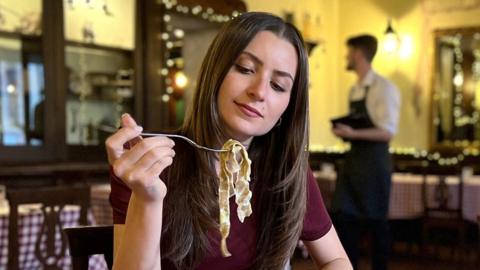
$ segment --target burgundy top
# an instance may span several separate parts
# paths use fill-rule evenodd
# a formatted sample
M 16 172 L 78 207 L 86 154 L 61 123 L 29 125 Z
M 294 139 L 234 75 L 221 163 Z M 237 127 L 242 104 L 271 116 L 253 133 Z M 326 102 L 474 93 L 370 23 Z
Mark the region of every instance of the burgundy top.
M 199 270 L 216 269 L 249 269 L 254 261 L 255 256 L 257 232 L 256 222 L 253 215 L 245 219 L 243 224 L 239 221 L 237 215 L 231 214 L 230 219 L 231 225 L 229 237 L 227 239 L 227 245 L 232 256 L 225 258 L 221 256 L 219 245 L 221 237 L 219 231 L 212 232 L 213 240 L 211 243 L 212 252 L 206 256 L 197 269 Z M 332 223 L 324 205 L 318 186 L 311 170 L 309 168 L 308 172 L 307 205 L 306 214 L 304 220 L 303 228 L 300 239 L 307 241 L 317 240 L 323 236 L 330 230 Z M 131 192 L 129 188 L 117 177 L 111 172 L 111 189 L 110 200 L 113 210 L 113 218 L 114 224 L 124 224 L 130 196 Z M 230 209 L 231 213 L 235 213 L 237 207 L 232 196 L 230 200 Z M 162 269 L 175 269 L 169 262 L 162 260 Z

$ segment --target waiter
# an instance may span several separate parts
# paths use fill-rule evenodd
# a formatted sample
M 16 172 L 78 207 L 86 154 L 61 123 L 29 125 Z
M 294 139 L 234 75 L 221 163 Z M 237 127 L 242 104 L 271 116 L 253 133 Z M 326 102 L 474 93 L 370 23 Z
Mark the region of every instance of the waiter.
M 399 115 L 400 97 L 396 86 L 390 81 L 376 73 L 372 68 L 371 64 L 377 50 L 377 39 L 370 35 L 360 35 L 348 39 L 346 43 L 348 48 L 347 61 L 347 70 L 355 72 L 358 81 L 351 87 L 349 98 L 349 115 L 356 119 L 362 119 L 362 126 L 355 129 L 345 124 L 336 123 L 331 130 L 336 136 L 350 142 L 352 148 L 346 155 L 344 166 L 337 183 L 332 206 L 335 225 L 339 233 L 340 238 L 355 269 L 358 269 L 358 243 L 360 235 L 366 230 L 370 232 L 372 237 L 372 269 L 387 269 L 390 245 L 388 223 L 389 196 L 390 192 L 392 167 L 389 151 L 389 142 L 396 132 Z

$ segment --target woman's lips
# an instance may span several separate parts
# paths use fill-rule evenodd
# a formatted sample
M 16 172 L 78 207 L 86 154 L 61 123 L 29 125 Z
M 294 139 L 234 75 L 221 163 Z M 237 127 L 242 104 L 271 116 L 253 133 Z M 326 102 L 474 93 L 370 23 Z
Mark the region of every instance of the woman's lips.
M 248 105 L 236 102 L 234 102 L 238 107 L 239 105 L 240 110 L 246 115 L 250 117 L 259 117 L 263 118 L 263 116 L 259 111 L 252 107 Z

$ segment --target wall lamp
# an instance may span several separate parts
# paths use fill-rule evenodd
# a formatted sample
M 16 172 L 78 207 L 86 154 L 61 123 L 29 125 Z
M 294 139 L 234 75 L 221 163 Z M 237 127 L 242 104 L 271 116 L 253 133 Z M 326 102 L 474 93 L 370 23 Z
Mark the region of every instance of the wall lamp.
M 400 46 L 399 45 L 400 41 L 398 35 L 393 28 L 391 19 L 388 19 L 388 22 L 387 27 L 385 31 L 385 35 L 383 45 L 385 51 L 390 54 L 394 53 L 398 50 Z

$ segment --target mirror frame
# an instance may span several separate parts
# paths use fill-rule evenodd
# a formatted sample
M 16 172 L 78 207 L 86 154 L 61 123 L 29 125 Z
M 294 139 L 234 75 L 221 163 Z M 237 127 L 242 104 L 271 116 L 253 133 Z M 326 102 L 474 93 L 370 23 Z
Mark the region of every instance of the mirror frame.
M 436 132 L 438 126 L 435 119 L 437 117 L 438 111 L 435 105 L 438 99 L 436 96 L 437 92 L 436 86 L 437 72 L 436 73 L 437 67 L 436 66 L 439 60 L 437 52 L 438 48 L 437 44 L 439 37 L 446 35 L 455 35 L 457 34 L 473 36 L 475 34 L 480 33 L 480 25 L 478 26 L 443 29 L 438 29 L 433 31 L 433 49 L 431 77 L 430 111 L 429 124 L 429 147 L 431 151 L 450 152 L 459 152 L 465 149 L 480 149 L 480 139 L 472 141 L 471 140 L 445 141 L 439 142 Z

